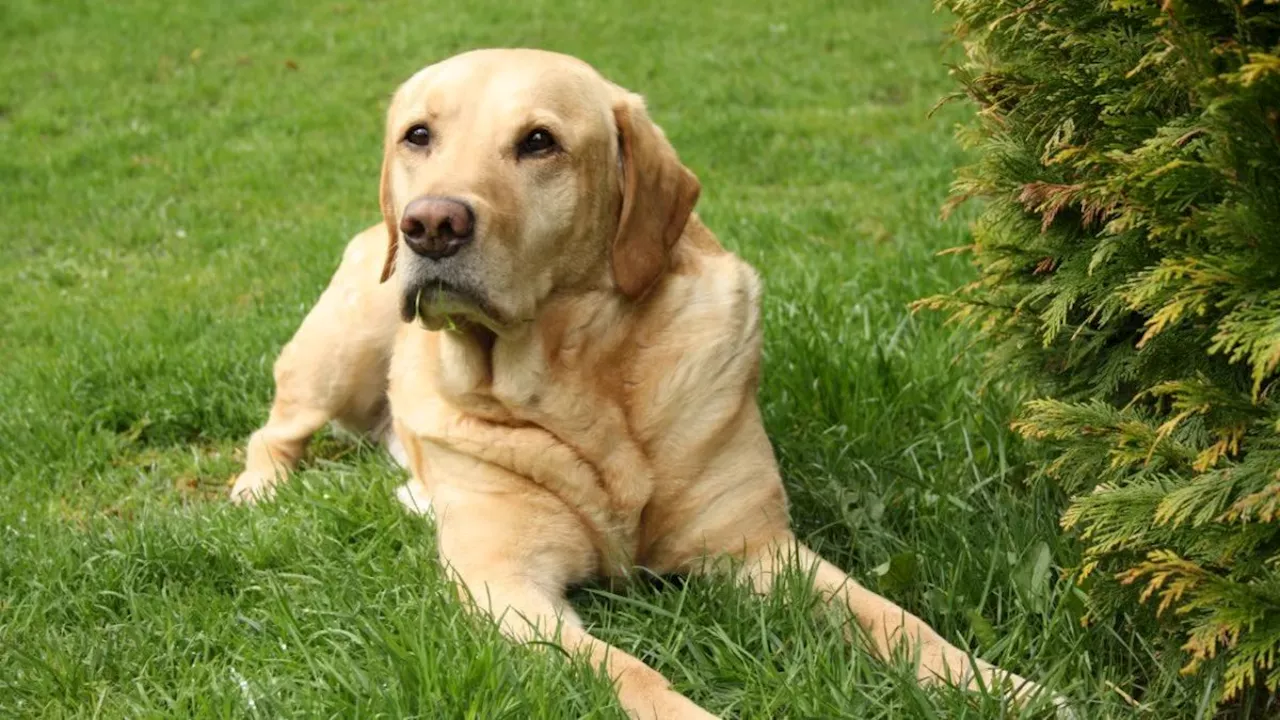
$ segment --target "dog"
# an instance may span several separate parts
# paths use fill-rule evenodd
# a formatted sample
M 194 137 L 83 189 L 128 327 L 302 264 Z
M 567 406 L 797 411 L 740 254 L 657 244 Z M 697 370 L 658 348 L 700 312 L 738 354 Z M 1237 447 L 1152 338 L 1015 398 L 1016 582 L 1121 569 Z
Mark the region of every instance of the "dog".
M 786 495 L 757 402 L 761 357 L 761 282 L 751 266 L 724 248 L 694 212 L 701 185 L 648 114 L 642 98 L 612 83 L 579 59 L 543 51 L 514 49 L 469 51 L 420 70 L 396 90 L 387 114 L 379 194 L 383 221 L 351 239 L 337 272 L 274 365 L 276 392 L 267 423 L 253 434 L 231 496 L 237 503 L 263 499 L 295 468 L 311 435 L 331 421 L 383 441 L 412 476 L 397 494 L 408 508 L 434 515 L 440 556 L 469 606 L 489 616 L 516 642 L 552 637 L 571 654 L 585 657 L 612 679 L 621 705 L 632 718 L 714 718 L 674 689 L 658 672 L 590 635 L 565 599 L 566 587 L 593 579 L 622 577 L 637 566 L 662 574 L 728 573 L 764 594 L 784 570 L 807 574 L 818 597 L 847 610 L 876 654 L 885 659 L 904 647 L 915 659 L 919 682 L 1003 688 L 1021 701 L 1040 688 L 960 650 L 919 619 L 860 585 L 798 541 L 790 528 Z

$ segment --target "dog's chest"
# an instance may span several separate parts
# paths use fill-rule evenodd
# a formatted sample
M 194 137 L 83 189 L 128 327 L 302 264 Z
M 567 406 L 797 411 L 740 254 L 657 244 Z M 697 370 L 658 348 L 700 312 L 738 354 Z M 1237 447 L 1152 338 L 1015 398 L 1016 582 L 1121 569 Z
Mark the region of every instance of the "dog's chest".
M 652 493 L 653 477 L 639 444 L 631 436 L 624 408 L 598 380 L 599 368 L 550 363 L 542 347 L 504 345 L 500 339 L 488 352 L 465 337 L 419 332 L 403 339 L 393 358 L 390 393 L 392 409 L 399 431 L 413 436 L 402 440 L 414 443 L 432 467 L 460 467 L 446 457 L 431 463 L 433 454 L 464 455 L 485 464 L 495 465 L 553 493 L 589 521 L 600 540 L 604 571 L 634 563 L 641 512 Z M 436 478 L 429 481 L 469 484 L 468 478 Z

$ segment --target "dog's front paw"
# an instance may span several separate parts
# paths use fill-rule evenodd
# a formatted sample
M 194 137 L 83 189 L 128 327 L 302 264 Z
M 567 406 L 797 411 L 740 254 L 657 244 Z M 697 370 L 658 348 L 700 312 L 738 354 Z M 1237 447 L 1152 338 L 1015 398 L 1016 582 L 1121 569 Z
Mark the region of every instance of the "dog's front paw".
M 636 720 L 720 720 L 718 716 L 710 713 L 678 692 L 667 689 L 657 694 L 639 699 L 634 699 L 630 702 L 622 700 L 628 716 Z
M 673 692 L 673 697 L 663 713 L 658 717 L 673 720 L 721 720 L 718 716 L 714 715 L 683 696 Z
M 1049 701 L 1054 708 L 1056 720 L 1083 720 L 1083 715 L 1073 706 L 1067 698 L 1057 693 L 1051 693 Z
M 274 489 L 277 479 L 274 474 L 270 475 L 258 471 L 246 470 L 236 480 L 230 492 L 230 498 L 233 503 L 243 505 L 254 504 L 260 501 L 269 500 L 274 494 Z
M 1013 696 L 1018 706 L 1026 708 L 1036 706 L 1044 707 L 1046 703 L 1054 709 L 1054 716 L 1060 720 L 1079 720 L 1080 716 L 1065 697 L 1038 684 L 1009 673 L 1009 680 L 1013 680 Z
M 976 666 L 982 676 L 967 674 L 967 679 L 958 685 L 970 691 L 977 692 L 982 690 L 999 693 L 1010 699 L 1018 708 L 1052 708 L 1058 720 L 1077 720 L 1081 717 L 1072 707 L 1065 697 L 1019 675 L 999 668 L 979 659 Z

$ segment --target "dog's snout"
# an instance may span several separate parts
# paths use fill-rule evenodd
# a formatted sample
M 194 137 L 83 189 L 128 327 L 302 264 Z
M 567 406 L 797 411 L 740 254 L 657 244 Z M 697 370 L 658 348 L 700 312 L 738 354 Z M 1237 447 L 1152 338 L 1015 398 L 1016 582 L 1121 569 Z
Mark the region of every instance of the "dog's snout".
M 433 260 L 441 260 L 454 254 L 473 239 L 475 224 L 474 210 L 466 203 L 453 198 L 428 196 L 416 199 L 406 207 L 400 223 L 400 229 L 409 248 L 418 254 Z

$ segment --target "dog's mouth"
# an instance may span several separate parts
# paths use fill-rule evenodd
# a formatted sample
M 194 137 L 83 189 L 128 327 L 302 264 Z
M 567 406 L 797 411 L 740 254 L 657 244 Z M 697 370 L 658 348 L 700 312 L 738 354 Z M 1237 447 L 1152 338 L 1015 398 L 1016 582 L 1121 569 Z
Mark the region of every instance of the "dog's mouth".
M 401 314 L 404 322 L 420 321 L 427 329 L 435 331 L 451 329 L 479 324 L 496 330 L 500 323 L 500 316 L 481 294 L 468 287 L 443 280 L 435 279 L 407 288 L 402 299 Z

